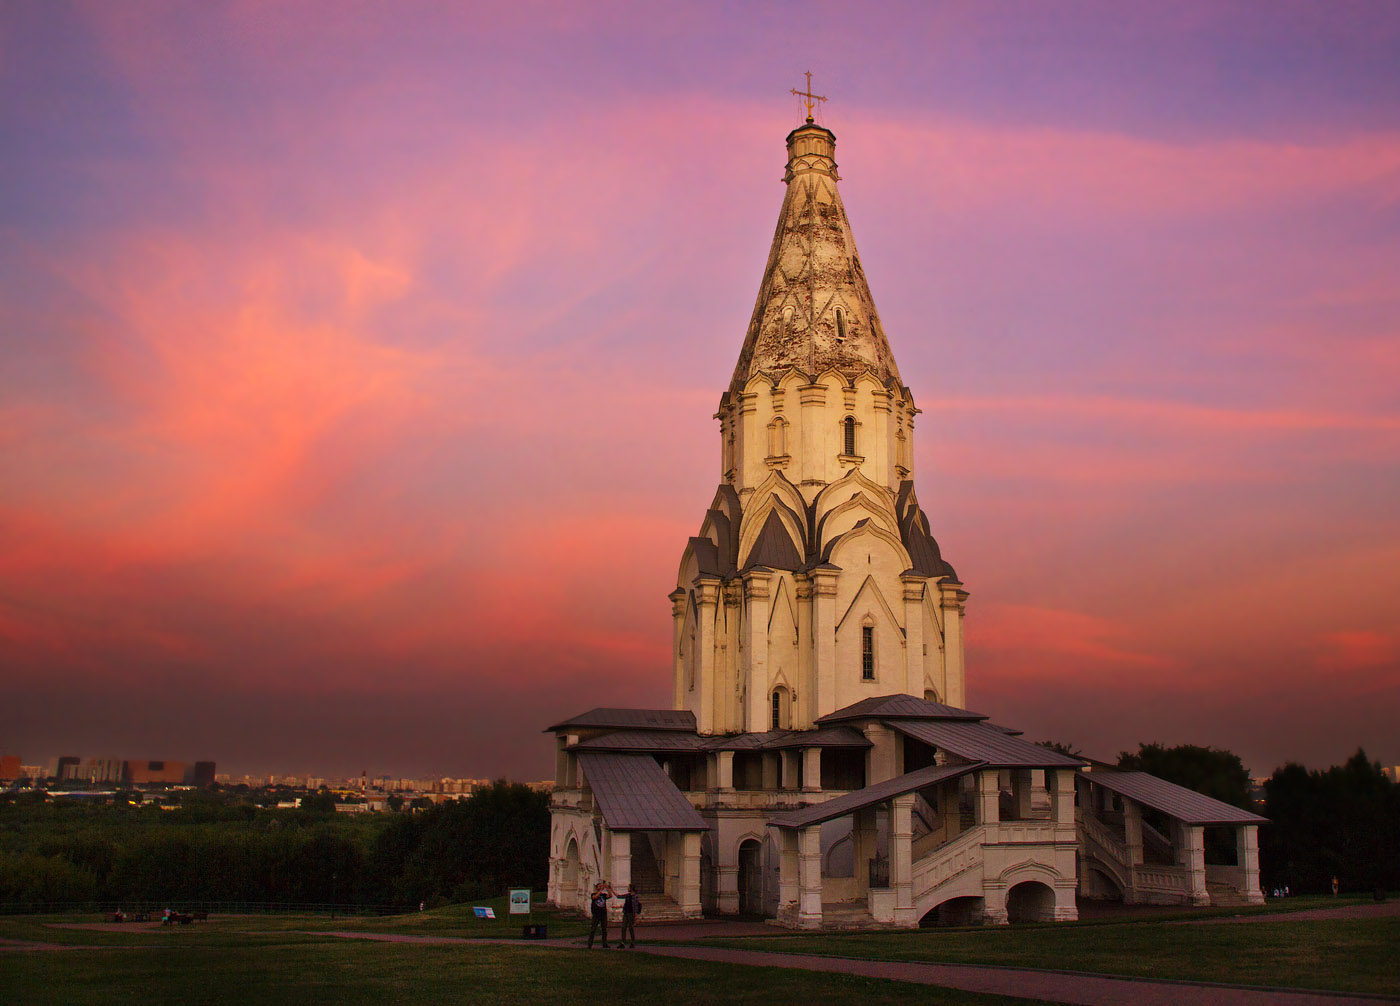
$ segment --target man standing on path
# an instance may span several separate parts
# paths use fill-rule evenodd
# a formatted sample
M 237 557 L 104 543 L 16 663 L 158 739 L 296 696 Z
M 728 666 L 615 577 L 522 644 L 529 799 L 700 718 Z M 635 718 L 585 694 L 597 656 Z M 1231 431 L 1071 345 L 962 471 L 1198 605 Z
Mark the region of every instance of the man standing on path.
M 587 948 L 592 949 L 595 934 L 601 929 L 602 945 L 604 949 L 609 948 L 607 925 L 607 908 L 609 899 L 614 895 L 607 881 L 600 881 L 595 885 L 590 900 L 591 924 L 587 942 Z
M 635 919 L 642 911 L 640 902 L 635 892 L 634 886 L 629 883 L 627 892 L 623 897 L 622 927 L 619 936 L 619 950 L 628 945 L 627 941 L 630 933 L 630 946 L 635 949 Z

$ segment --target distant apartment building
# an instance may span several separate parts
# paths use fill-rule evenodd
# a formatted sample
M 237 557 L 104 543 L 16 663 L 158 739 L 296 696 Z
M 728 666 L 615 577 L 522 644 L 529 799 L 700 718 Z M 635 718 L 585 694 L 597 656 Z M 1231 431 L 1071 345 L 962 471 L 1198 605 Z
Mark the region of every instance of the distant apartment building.
M 119 758 L 88 758 L 81 761 L 77 774 L 77 778 L 90 782 L 99 783 L 113 783 L 118 784 L 125 781 L 125 770 L 126 762 Z
M 170 784 L 179 784 L 185 781 L 186 763 L 177 761 L 151 760 L 147 761 L 127 760 L 125 764 L 125 782 L 131 785 Z
M 5 755 L 0 757 L 0 781 L 14 781 L 24 776 L 21 755 Z
M 72 780 L 77 779 L 82 759 L 76 756 L 59 756 L 54 763 L 54 769 L 50 774 L 60 780 Z

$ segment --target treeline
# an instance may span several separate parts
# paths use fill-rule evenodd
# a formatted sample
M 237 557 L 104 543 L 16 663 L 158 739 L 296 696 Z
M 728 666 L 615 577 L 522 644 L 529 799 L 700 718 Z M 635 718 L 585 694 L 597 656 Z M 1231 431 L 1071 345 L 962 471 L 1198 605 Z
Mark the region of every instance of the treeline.
M 509 886 L 543 887 L 546 881 L 549 826 L 548 797 L 519 784 L 498 782 L 461 800 L 440 804 L 409 814 L 338 815 L 325 809 L 267 810 L 222 804 L 215 799 L 174 810 L 122 805 L 48 804 L 22 798 L 0 801 L 0 904 L 84 902 L 147 904 L 213 901 L 415 907 L 420 902 L 463 901 L 501 893 Z
M 1265 814 L 1271 822 L 1261 829 L 1261 877 L 1265 889 L 1288 885 L 1293 892 L 1330 892 L 1334 876 L 1344 892 L 1400 889 L 1400 786 L 1385 776 L 1379 764 L 1371 762 L 1360 749 L 1345 764 L 1320 771 L 1291 763 L 1277 770 L 1265 784 Z

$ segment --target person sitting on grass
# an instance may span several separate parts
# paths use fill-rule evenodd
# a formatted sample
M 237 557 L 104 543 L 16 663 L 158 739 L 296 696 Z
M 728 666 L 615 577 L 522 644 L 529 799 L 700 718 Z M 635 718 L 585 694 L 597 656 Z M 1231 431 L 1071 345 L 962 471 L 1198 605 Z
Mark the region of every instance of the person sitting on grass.
M 595 933 L 601 929 L 602 945 L 604 949 L 609 948 L 607 923 L 607 909 L 609 899 L 614 896 L 611 887 L 604 879 L 595 884 L 590 899 L 591 923 L 587 943 L 587 948 L 592 949 Z

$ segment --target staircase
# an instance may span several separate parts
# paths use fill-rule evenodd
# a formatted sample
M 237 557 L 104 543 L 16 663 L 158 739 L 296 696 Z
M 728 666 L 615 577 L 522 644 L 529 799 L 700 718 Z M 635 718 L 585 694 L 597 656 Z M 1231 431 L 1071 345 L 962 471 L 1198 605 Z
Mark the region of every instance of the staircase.
M 654 857 L 649 840 L 644 836 L 635 836 L 632 842 L 631 851 L 631 882 L 639 896 L 649 895 L 657 896 L 664 892 L 664 882 Z
M 680 921 L 685 918 L 676 902 L 664 894 L 664 881 L 653 853 L 650 842 L 645 835 L 638 834 L 633 837 L 631 848 L 631 883 L 642 904 L 642 914 L 639 921 L 645 923 Z
M 865 902 L 855 902 L 825 903 L 822 906 L 822 930 L 858 930 L 880 928 L 871 915 Z

